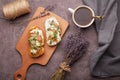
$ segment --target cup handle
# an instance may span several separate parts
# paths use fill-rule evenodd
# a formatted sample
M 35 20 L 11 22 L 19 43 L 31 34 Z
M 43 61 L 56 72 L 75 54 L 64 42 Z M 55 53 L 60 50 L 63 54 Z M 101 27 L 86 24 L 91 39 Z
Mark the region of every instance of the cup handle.
M 68 8 L 68 11 L 72 13 L 73 14 L 74 13 L 74 9 L 70 8 Z
M 100 20 L 104 18 L 104 16 L 93 16 L 93 18 L 97 19 L 101 19 Z

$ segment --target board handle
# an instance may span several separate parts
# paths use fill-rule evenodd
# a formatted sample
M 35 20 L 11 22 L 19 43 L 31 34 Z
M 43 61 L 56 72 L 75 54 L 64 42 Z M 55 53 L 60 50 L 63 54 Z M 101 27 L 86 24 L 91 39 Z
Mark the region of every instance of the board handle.
M 20 68 L 15 72 L 14 76 L 14 80 L 25 80 L 26 76 L 26 74 L 27 70 L 30 65 L 30 63 L 24 62 L 23 62 Z M 27 64 L 26 65 L 26 63 L 27 63 Z

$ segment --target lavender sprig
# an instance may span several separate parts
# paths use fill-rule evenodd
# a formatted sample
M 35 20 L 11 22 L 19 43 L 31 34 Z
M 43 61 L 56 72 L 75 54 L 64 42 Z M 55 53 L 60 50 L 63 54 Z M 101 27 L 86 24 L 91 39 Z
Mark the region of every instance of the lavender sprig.
M 70 68 L 72 65 L 73 64 L 78 60 L 79 60 L 82 55 L 87 51 L 88 43 L 88 42 L 83 35 L 79 34 L 70 34 L 72 35 L 68 36 L 66 43 L 67 42 L 65 45 L 65 49 L 64 47 L 66 53 L 68 54 L 66 55 L 63 62 L 61 63 L 63 64 L 65 64 L 61 66 L 61 64 L 57 71 L 52 75 L 51 80 L 64 80 L 65 75 L 66 71 L 70 71 Z
M 65 50 L 67 54 L 66 59 L 67 59 L 67 63 L 70 65 L 71 65 L 75 62 L 86 52 L 88 44 L 88 42 L 84 36 L 83 35 L 75 34 L 70 34 L 72 35 L 68 36 L 67 41 L 68 41 L 65 45 Z

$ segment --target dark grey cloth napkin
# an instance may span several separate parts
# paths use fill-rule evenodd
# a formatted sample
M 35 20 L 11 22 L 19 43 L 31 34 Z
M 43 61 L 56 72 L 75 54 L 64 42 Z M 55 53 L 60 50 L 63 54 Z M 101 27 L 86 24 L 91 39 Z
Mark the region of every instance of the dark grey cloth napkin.
M 83 0 L 83 3 L 88 6 L 89 6 L 94 10 L 96 15 L 104 15 L 105 17 L 102 21 L 98 21 L 98 20 L 95 21 L 95 25 L 98 35 L 98 47 L 97 49 L 90 58 L 90 63 L 89 61 L 90 66 L 90 70 L 93 76 L 104 77 L 116 76 L 120 75 L 120 26 L 119 22 L 120 18 L 119 10 L 118 10 L 120 0 Z

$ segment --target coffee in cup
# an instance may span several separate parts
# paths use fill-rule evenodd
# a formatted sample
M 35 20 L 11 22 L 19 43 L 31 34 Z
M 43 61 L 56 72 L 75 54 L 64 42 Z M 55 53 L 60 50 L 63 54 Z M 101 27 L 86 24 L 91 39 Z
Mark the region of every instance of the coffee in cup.
M 94 22 L 95 18 L 102 18 L 102 16 L 95 16 L 95 14 L 93 10 L 89 7 L 84 5 L 80 6 L 79 6 L 74 10 L 70 8 L 67 9 L 72 13 L 72 18 L 74 23 L 79 27 L 84 28 L 88 27 Z

